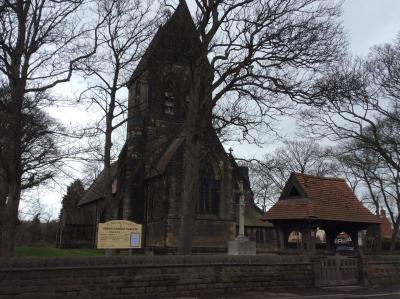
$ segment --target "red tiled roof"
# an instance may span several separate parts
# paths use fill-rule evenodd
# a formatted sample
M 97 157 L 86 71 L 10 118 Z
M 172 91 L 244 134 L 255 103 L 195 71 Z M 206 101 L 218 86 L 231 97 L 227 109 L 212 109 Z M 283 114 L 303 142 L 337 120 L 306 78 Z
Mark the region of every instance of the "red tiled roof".
M 292 173 L 284 189 L 278 202 L 264 215 L 263 220 L 279 220 L 308 219 L 351 222 L 379 224 L 381 221 L 366 208 L 362 204 L 357 198 L 353 192 L 343 179 L 311 176 L 303 174 Z M 294 197 L 287 197 L 293 185 L 300 192 L 300 196 Z
M 388 219 L 384 210 L 382 209 L 380 215 L 381 224 L 380 228 L 382 237 L 385 238 L 391 238 L 392 236 L 393 230 L 391 225 Z

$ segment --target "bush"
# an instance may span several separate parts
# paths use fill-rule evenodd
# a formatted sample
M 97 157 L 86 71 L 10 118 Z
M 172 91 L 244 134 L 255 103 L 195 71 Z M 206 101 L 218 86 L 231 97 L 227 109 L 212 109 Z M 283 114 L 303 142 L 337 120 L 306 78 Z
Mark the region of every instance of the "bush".
M 40 245 L 53 246 L 55 245 L 56 235 L 58 228 L 58 221 L 51 221 L 46 223 L 42 223 L 35 218 L 31 221 L 23 221 L 17 226 L 16 235 L 16 246 L 25 246 Z

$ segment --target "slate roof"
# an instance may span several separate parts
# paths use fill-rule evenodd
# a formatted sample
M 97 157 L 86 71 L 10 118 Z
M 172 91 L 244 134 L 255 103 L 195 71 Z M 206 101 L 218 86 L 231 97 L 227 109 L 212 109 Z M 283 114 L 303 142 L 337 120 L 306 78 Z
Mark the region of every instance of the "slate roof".
M 103 170 L 85 193 L 81 199 L 78 203 L 78 207 L 98 200 L 103 198 L 104 196 L 104 170 Z M 117 175 L 118 164 L 119 163 L 115 162 L 111 164 L 111 175 L 113 180 L 115 179 Z
M 357 198 L 344 179 L 335 178 L 319 177 L 296 173 L 292 173 L 286 184 L 279 201 L 263 216 L 263 220 L 318 220 L 361 223 L 381 224 L 381 221 L 365 207 Z M 297 189 L 298 196 L 289 196 L 293 186 Z
M 262 221 L 261 218 L 263 214 L 262 210 L 253 204 L 250 204 L 245 206 L 245 211 L 244 215 L 245 221 L 244 220 L 245 226 L 262 227 L 273 227 L 272 223 L 268 221 Z

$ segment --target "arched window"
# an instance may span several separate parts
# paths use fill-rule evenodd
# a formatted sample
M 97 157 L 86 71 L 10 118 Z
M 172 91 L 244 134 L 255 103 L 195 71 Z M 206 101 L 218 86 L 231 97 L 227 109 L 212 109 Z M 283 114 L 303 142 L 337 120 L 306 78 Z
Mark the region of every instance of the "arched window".
M 211 165 L 206 163 L 201 167 L 200 174 L 200 186 L 198 203 L 197 208 L 197 214 L 209 214 L 218 215 L 219 213 L 220 186 L 220 181 L 215 178 L 215 174 L 213 169 Z
M 287 244 L 288 248 L 293 249 L 300 249 L 304 248 L 305 245 L 304 242 L 305 241 L 303 235 L 300 231 L 294 230 L 289 234 L 287 241 Z

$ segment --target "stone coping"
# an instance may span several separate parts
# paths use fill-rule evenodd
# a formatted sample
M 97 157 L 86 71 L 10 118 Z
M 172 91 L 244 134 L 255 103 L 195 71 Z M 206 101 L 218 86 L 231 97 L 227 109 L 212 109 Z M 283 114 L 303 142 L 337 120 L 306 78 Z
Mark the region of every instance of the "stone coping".
M 258 265 L 276 265 L 309 264 L 310 260 L 309 257 L 300 255 L 296 256 L 265 255 L 251 256 L 206 255 L 171 256 L 133 256 L 93 257 L 63 257 L 45 258 L 41 257 L 33 258 L 22 258 L 0 259 L 0 271 L 19 270 L 48 269 L 52 268 L 57 269 L 65 268 L 63 269 L 90 268 L 111 268 L 142 267 L 185 266 L 230 265 L 247 265 L 251 264 Z
M 394 255 L 366 255 L 365 257 L 370 260 L 383 261 L 400 261 L 400 255 L 396 254 Z
M 400 255 L 375 255 L 377 256 L 371 255 L 367 255 L 369 256 L 365 256 L 366 260 L 367 263 L 370 264 L 400 264 Z

